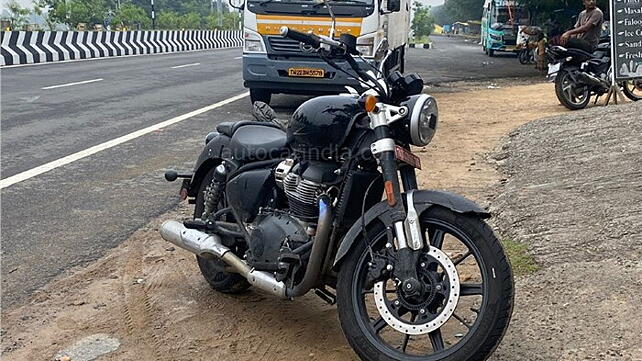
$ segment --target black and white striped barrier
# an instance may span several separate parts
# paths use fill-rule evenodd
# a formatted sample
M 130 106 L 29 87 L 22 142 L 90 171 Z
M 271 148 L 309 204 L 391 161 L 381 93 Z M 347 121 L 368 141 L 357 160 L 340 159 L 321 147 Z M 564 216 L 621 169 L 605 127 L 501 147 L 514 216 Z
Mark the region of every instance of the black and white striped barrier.
M 117 56 L 150 54 L 171 52 L 238 47 L 243 45 L 242 30 L 191 30 L 185 31 L 160 30 L 154 31 L 97 32 L 53 31 L 10 31 L 0 32 L 0 54 L 0 65 L 9 65 L 38 63 Z
M 430 49 L 433 47 L 432 44 L 433 43 L 418 43 L 416 44 L 412 43 L 408 45 L 412 48 L 419 48 Z

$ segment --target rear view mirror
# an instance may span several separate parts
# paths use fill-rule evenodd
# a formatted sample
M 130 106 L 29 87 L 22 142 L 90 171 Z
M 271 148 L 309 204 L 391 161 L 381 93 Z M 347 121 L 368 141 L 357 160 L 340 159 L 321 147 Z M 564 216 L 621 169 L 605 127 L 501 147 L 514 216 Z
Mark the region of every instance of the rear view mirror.
M 393 12 L 397 12 L 400 11 L 401 7 L 401 0 L 388 0 L 387 3 L 387 11 Z
M 239 10 L 243 10 L 244 8 L 244 0 L 229 0 L 229 2 L 230 6 L 234 8 Z

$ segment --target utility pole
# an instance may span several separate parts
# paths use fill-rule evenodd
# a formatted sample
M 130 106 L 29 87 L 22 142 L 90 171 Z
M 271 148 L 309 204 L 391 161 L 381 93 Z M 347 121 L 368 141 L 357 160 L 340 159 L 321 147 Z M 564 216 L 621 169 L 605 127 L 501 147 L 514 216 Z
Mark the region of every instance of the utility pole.
M 152 25 L 152 29 L 155 30 L 155 13 L 154 4 L 154 0 L 150 0 L 151 2 L 151 13 Z
M 222 27 L 223 16 L 222 9 L 222 0 L 216 0 L 217 2 L 217 22 L 219 27 Z

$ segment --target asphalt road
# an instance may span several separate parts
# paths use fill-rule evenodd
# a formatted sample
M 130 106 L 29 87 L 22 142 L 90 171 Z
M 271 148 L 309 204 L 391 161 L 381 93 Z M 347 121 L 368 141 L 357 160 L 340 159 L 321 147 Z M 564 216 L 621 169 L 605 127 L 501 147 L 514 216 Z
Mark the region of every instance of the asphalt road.
M 203 142 L 203 137 L 221 121 L 248 119 L 249 100 L 244 98 L 222 107 L 200 114 L 1 189 L 2 281 L 2 305 L 7 308 L 18 304 L 38 288 L 65 270 L 100 257 L 150 220 L 176 206 L 178 185 L 165 182 L 162 175 L 167 168 L 191 169 Z M 240 48 L 197 52 L 52 64 L 2 69 L 1 165 L 1 178 L 5 179 L 108 141 L 243 93 Z M 479 78 L 533 75 L 532 68 L 520 66 L 515 57 L 487 58 L 477 45 L 460 39 L 435 37 L 435 50 L 409 49 L 406 69 L 418 72 L 430 83 Z M 276 96 L 273 104 L 290 110 L 302 102 L 306 97 Z

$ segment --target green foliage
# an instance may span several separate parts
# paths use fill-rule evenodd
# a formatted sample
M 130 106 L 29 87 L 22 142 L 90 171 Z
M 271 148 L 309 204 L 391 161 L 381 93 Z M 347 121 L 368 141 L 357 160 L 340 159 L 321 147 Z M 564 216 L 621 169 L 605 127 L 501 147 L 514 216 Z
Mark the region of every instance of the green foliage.
M 151 29 L 151 5 L 150 0 L 121 0 L 119 9 L 117 0 L 34 0 L 34 13 L 44 17 L 51 29 L 57 23 L 62 23 L 74 27 L 79 23 L 86 23 L 90 29 L 93 24 L 103 24 L 104 20 L 112 15 L 111 24 L 112 31 L 119 25 L 131 29 L 135 29 L 139 23 L 142 29 Z M 237 29 L 240 16 L 238 12 L 231 12 L 227 4 L 222 0 L 219 12 L 215 2 L 212 6 L 209 0 L 155 0 L 156 22 L 156 28 L 172 30 L 181 29 Z M 49 11 L 45 12 L 46 7 Z M 24 19 L 23 17 L 16 20 Z
M 180 19 L 179 23 L 181 29 L 200 29 L 201 27 L 201 17 L 198 13 L 194 12 L 190 12 L 181 16 Z
M 47 26 L 47 30 L 54 30 L 55 26 L 55 21 L 52 20 L 49 12 L 45 11 L 48 5 L 47 4 L 45 0 L 34 0 L 33 3 L 34 8 L 33 9 L 33 13 L 43 18 Z
M 444 10 L 451 18 L 452 22 L 458 21 L 462 21 L 473 20 L 481 19 L 482 16 L 484 0 L 446 0 L 444 4 Z
M 412 22 L 411 27 L 414 32 L 415 38 L 428 37 L 426 36 L 430 35 L 434 27 L 434 19 L 432 15 L 429 7 L 425 7 L 421 2 L 415 1 L 413 5 L 414 5 L 414 16 Z
M 12 29 L 17 29 L 25 25 L 27 15 L 31 12 L 27 9 L 23 8 L 17 1 L 13 0 L 6 5 L 9 13 L 9 17 L 10 25 Z
M 451 24 L 457 21 L 456 20 L 456 19 L 448 13 L 443 5 L 439 6 L 435 6 L 431 8 L 431 12 L 434 18 L 435 24 L 443 25 L 447 24 Z
M 112 28 L 119 24 L 129 29 L 136 29 L 138 24 L 140 24 L 141 29 L 146 29 L 151 28 L 151 19 L 145 12 L 142 8 L 130 3 L 125 3 L 116 11 L 111 23 Z

